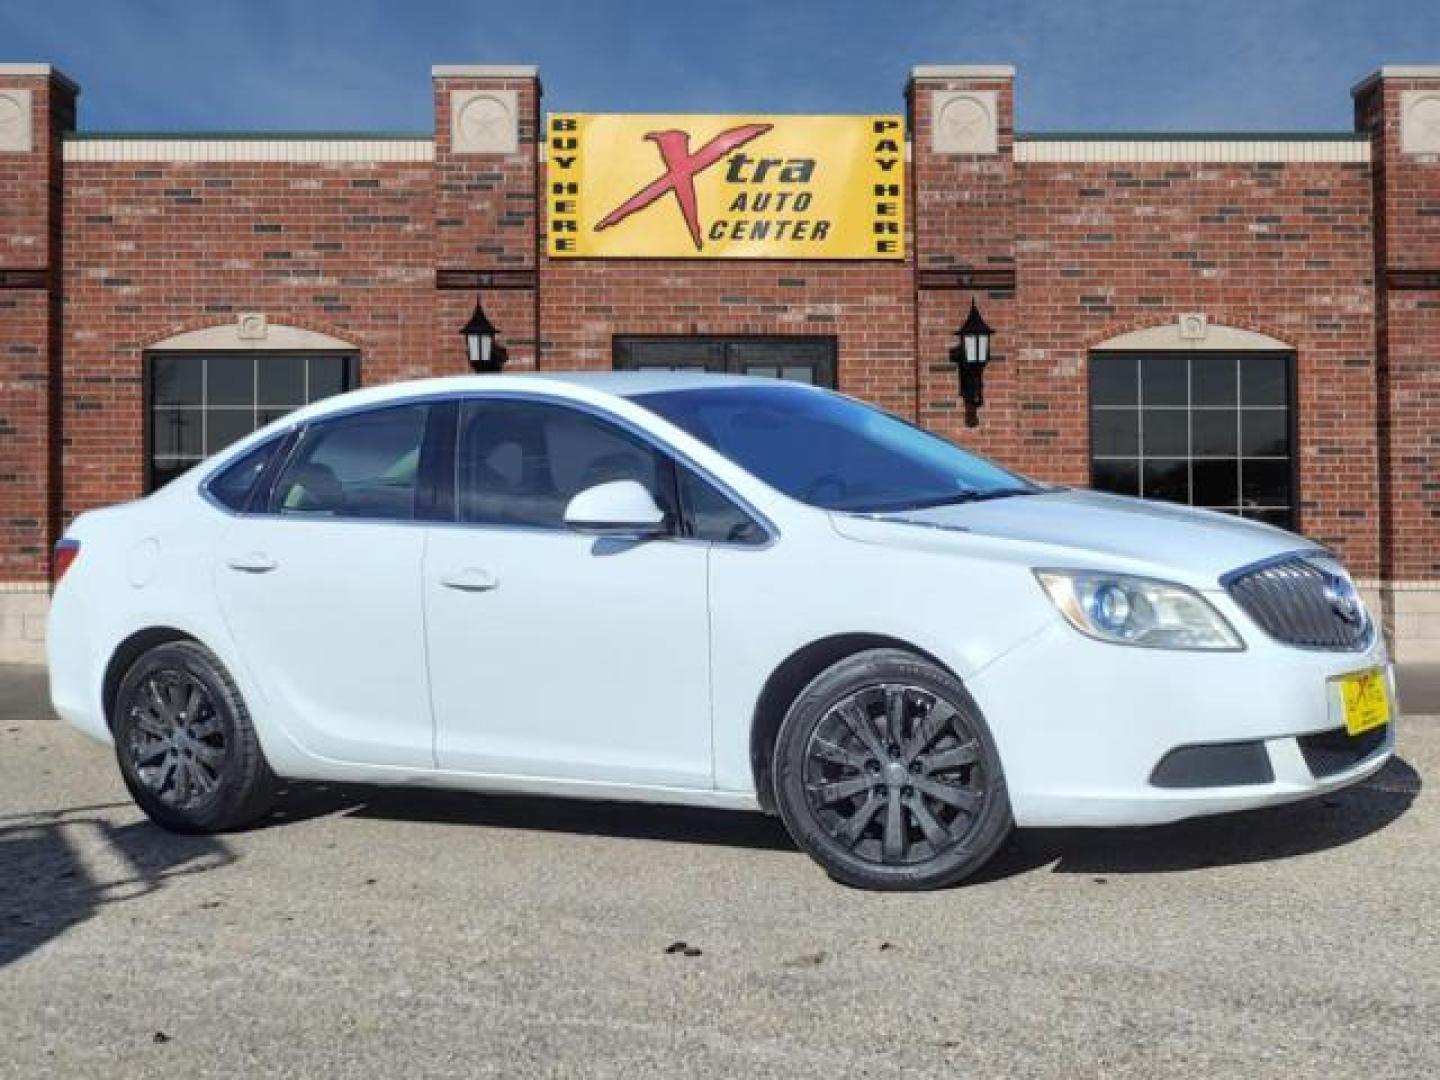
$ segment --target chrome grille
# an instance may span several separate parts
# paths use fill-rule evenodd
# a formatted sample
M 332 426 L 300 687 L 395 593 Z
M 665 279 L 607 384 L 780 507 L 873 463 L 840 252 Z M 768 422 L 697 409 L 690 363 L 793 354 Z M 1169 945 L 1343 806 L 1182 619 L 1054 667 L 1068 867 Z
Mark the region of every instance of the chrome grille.
M 1369 646 L 1373 631 L 1370 618 L 1343 569 L 1332 559 L 1318 552 L 1308 555 L 1293 555 L 1244 568 L 1223 577 L 1221 583 L 1235 600 L 1266 633 L 1281 642 L 1308 648 L 1358 651 Z M 1353 614 L 1348 603 L 1352 599 Z

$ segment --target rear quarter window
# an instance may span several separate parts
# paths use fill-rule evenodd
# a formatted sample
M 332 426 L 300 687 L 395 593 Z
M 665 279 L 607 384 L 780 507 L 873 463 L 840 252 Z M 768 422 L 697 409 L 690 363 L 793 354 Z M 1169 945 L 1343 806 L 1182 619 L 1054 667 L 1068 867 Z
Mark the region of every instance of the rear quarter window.
M 208 481 L 207 489 L 211 497 L 221 505 L 236 512 L 244 512 L 257 483 L 283 439 L 275 438 L 266 441 L 242 455 L 231 464 L 218 472 Z

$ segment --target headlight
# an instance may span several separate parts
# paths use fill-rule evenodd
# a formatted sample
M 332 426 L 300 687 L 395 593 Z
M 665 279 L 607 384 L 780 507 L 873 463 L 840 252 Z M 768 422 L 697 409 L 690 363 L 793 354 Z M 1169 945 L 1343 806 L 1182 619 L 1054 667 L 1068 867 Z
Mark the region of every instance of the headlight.
M 1036 569 L 1036 577 L 1055 606 L 1075 629 L 1086 635 L 1110 643 L 1153 648 L 1193 650 L 1243 650 L 1244 643 L 1220 613 L 1194 590 L 1174 583 L 1140 577 L 1083 570 Z

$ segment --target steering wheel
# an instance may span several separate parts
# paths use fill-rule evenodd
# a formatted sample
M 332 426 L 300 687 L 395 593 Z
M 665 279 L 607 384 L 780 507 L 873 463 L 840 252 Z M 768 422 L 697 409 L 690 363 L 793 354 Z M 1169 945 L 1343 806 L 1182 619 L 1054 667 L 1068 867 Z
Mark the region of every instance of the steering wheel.
M 827 507 L 832 506 L 844 497 L 848 490 L 848 485 L 844 479 L 833 473 L 825 473 L 816 478 L 806 489 L 803 500 L 808 503 Z M 821 497 L 821 493 L 829 489 L 832 497 L 827 499 Z

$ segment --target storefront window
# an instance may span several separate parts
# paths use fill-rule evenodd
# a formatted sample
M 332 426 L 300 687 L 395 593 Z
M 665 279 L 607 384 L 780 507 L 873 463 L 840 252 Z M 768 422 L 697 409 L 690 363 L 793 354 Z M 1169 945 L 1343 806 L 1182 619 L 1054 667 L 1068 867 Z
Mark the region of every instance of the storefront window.
M 741 374 L 800 382 L 834 388 L 836 341 L 830 337 L 788 337 L 618 336 L 614 339 L 614 365 L 617 370 L 665 370 Z
M 1091 483 L 1098 490 L 1216 509 L 1288 528 L 1294 528 L 1293 355 L 1285 353 L 1117 353 L 1093 353 L 1090 370 Z
M 353 388 L 357 384 L 358 358 L 351 354 L 285 354 L 248 352 L 207 354 L 193 353 L 151 354 L 146 358 L 147 428 L 146 491 L 158 488 L 200 461 L 260 427 L 303 405 Z

